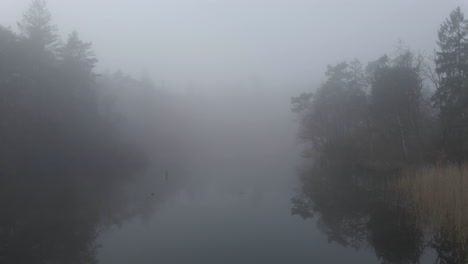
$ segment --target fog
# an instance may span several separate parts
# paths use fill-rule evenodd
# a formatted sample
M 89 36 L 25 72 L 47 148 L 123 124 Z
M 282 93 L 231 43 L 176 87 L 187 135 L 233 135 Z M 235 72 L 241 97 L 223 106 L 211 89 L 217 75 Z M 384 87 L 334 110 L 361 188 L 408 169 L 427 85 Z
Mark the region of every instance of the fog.
M 466 125 L 466 95 L 462 92 L 468 82 L 468 67 L 454 65 L 462 77 L 454 81 L 442 54 L 452 49 L 441 46 L 441 26 L 455 8 L 468 11 L 468 2 L 460 0 L 368 1 L 244 0 L 98 0 L 0 0 L 0 136 L 3 149 L 0 153 L 0 193 L 5 216 L 0 229 L 0 262 L 8 263 L 310 263 L 462 263 L 468 259 L 468 234 L 465 222 L 468 218 L 468 198 L 462 188 L 439 209 L 425 201 L 445 200 L 443 193 L 468 183 Z M 427 194 L 410 180 L 431 184 L 439 174 L 454 176 Z M 468 30 L 464 29 L 461 44 L 468 48 Z M 436 212 L 449 220 L 422 213 Z M 461 99 L 450 106 L 452 95 Z M 431 219 L 429 227 L 419 219 Z
M 149 72 L 156 81 L 175 89 L 187 90 L 194 89 L 225 90 L 227 86 L 238 89 L 237 82 L 255 79 L 274 83 L 279 90 L 319 83 L 322 78 L 325 66 L 354 58 L 367 61 L 391 51 L 400 39 L 407 45 L 430 55 L 435 47 L 436 36 L 434 32 L 452 9 L 459 5 L 463 8 L 467 3 L 455 0 L 443 1 L 354 1 L 350 3 L 343 1 L 304 1 L 300 0 L 286 1 L 219 1 L 201 0 L 151 1 L 139 0 L 135 1 L 49 0 L 48 6 L 61 33 L 66 34 L 76 29 L 84 40 L 93 42 L 93 48 L 100 60 L 98 67 L 99 71 L 112 71 L 120 69 L 138 76 L 143 72 Z M 2 25 L 16 27 L 16 22 L 28 4 L 29 0 L 2 0 L 2 14 L 0 21 Z

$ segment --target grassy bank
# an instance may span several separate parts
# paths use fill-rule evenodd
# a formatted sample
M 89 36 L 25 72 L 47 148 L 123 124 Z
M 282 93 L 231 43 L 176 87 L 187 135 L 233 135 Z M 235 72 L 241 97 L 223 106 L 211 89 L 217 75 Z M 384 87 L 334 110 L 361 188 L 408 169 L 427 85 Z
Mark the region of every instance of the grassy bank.
M 414 214 L 418 223 L 424 228 L 429 228 L 436 232 L 441 232 L 448 236 L 450 240 L 454 241 L 466 249 L 468 242 L 468 164 L 460 165 L 441 165 L 427 166 L 406 170 L 401 178 L 397 181 L 397 189 L 400 195 L 408 204 L 408 206 Z

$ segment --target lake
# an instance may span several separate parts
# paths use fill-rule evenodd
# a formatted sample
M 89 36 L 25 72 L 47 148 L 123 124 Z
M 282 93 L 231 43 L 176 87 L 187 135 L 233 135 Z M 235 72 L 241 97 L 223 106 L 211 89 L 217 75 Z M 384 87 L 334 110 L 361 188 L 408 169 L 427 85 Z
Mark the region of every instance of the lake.
M 138 216 L 120 226 L 110 229 L 100 237 L 100 242 L 103 246 L 100 250 L 98 256 L 100 263 L 106 264 L 131 263 L 291 263 L 378 263 L 377 258 L 371 249 L 367 248 L 356 250 L 350 247 L 343 247 L 336 243 L 331 243 L 316 219 L 305 219 L 291 214 L 291 200 L 299 191 L 299 183 L 297 173 L 297 163 L 290 159 L 273 160 L 265 167 L 246 167 L 241 164 L 232 163 L 229 167 L 217 170 L 196 171 L 188 175 L 170 175 L 168 182 L 175 181 L 180 177 L 184 179 L 177 188 L 159 203 L 152 214 L 144 219 Z M 159 180 L 160 185 L 166 183 Z

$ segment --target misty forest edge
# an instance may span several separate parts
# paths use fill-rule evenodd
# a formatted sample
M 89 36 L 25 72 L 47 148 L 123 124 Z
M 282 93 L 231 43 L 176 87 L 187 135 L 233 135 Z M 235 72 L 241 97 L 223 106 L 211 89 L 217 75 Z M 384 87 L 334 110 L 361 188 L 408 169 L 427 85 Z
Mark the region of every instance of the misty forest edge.
M 72 32 L 63 44 L 44 1 L 33 1 L 18 23 L 19 33 L 5 27 L 0 27 L 0 136 L 2 143 L 0 154 L 0 194 L 5 198 L 0 200 L 0 205 L 5 211 L 0 222 L 0 258 L 1 262 L 32 263 L 94 263 L 96 251 L 100 246 L 94 242 L 101 228 L 118 223 L 138 213 L 119 202 L 126 184 L 133 181 L 149 161 L 141 135 L 127 128 L 126 122 L 138 123 L 147 128 L 152 126 L 145 120 L 130 120 L 115 112 L 113 104 L 120 91 L 114 87 L 131 87 L 133 93 L 138 93 L 142 113 L 150 113 L 161 96 L 149 78 L 136 79 L 120 72 L 113 74 L 97 74 L 94 69 L 97 61 L 89 43 L 81 40 L 77 32 Z M 466 247 L 468 243 L 467 204 L 468 170 L 465 163 L 468 158 L 468 25 L 460 8 L 456 8 L 438 30 L 438 48 L 433 57 L 429 58 L 413 52 L 401 44 L 392 56 L 382 56 L 365 67 L 357 60 L 327 67 L 325 82 L 313 93 L 305 93 L 291 99 L 293 111 L 298 113 L 301 121 L 300 137 L 308 146 L 303 153 L 316 167 L 325 168 L 333 167 L 356 168 L 392 175 L 391 192 L 406 198 L 402 203 L 421 218 L 435 219 L 431 224 L 447 233 L 455 233 L 457 261 L 466 261 Z M 457 207 L 443 205 L 436 209 L 430 200 L 434 191 L 447 199 L 442 201 Z M 64 210 L 62 219 L 43 217 L 55 214 L 55 207 Z M 62 227 L 62 230 L 36 229 L 37 225 Z M 452 180 L 445 186 L 439 182 L 446 176 Z M 42 182 L 55 182 L 45 187 Z M 44 190 L 35 194 L 34 189 Z M 425 189 L 431 190 L 428 197 Z M 440 213 L 445 208 L 453 209 Z
M 411 238 L 435 249 L 439 253 L 435 263 L 465 263 L 467 259 L 468 237 L 468 171 L 466 163 L 468 156 L 468 23 L 459 7 L 450 13 L 449 17 L 442 23 L 438 32 L 437 49 L 429 56 L 413 52 L 400 41 L 392 56 L 385 55 L 363 66 L 357 59 L 328 67 L 325 81 L 317 90 L 291 98 L 292 111 L 298 113 L 301 126 L 299 137 L 307 145 L 302 155 L 313 160 L 313 168 L 303 175 L 303 194 L 293 199 L 293 213 L 306 218 L 313 216 L 313 211 L 322 212 L 322 219 L 328 219 L 326 205 L 335 199 L 338 203 L 346 203 L 321 190 L 360 189 L 347 200 L 364 195 L 372 195 L 372 203 L 383 200 L 390 212 L 400 208 L 410 213 L 412 220 L 408 222 L 411 230 L 399 244 Z M 414 247 L 416 251 L 405 258 L 401 255 L 389 263 L 417 263 L 425 248 L 421 245 Z M 422 239 L 418 234 L 424 230 L 431 230 L 424 235 L 430 238 Z M 346 229 L 344 221 L 337 230 Z M 361 175 L 373 175 L 371 180 Z

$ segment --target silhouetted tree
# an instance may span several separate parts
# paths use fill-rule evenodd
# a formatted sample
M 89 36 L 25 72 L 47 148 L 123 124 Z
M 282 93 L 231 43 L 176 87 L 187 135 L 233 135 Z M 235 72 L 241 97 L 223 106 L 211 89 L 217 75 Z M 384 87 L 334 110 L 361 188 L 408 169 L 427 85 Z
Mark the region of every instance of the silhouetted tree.
M 97 60 L 91 48 L 91 44 L 80 40 L 76 32 L 72 32 L 64 45 L 59 46 L 55 27 L 51 24 L 51 16 L 44 1 L 35 0 L 30 6 L 18 24 L 21 34 L 17 35 L 9 29 L 0 26 L 0 206 L 2 213 L 0 220 L 0 263 L 95 263 L 96 240 L 99 231 L 107 225 L 115 223 L 135 214 L 137 210 L 129 208 L 124 198 L 125 187 L 145 166 L 146 157 L 141 149 L 132 143 L 131 135 L 123 135 L 123 124 L 110 126 L 113 116 L 101 114 L 99 85 L 94 68 Z
M 435 104 L 440 110 L 444 146 L 446 154 L 452 159 L 460 160 L 468 158 L 468 53 L 468 25 L 459 7 L 452 11 L 449 17 L 441 26 L 438 33 L 438 42 L 439 50 L 437 51 L 435 60 L 438 77 L 437 89 L 433 97 Z
M 301 137 L 312 142 L 315 150 L 322 154 L 326 152 L 332 152 L 337 155 L 341 154 L 345 155 L 352 149 L 359 148 L 359 142 L 351 139 L 358 139 L 361 127 L 365 127 L 366 119 L 366 106 L 365 83 L 363 78 L 360 64 L 356 60 L 350 68 L 349 63 L 343 62 L 335 66 L 329 66 L 326 75 L 329 79 L 313 94 L 304 94 L 299 97 L 292 98 L 293 110 L 302 113 L 303 130 L 301 133 Z
M 49 51 L 54 51 L 58 42 L 58 38 L 56 26 L 52 24 L 52 20 L 51 15 L 47 8 L 45 0 L 33 0 L 28 9 L 24 13 L 22 19 L 18 24 L 21 34 L 36 48 L 48 49 Z
M 392 61 L 385 55 L 375 62 L 369 65 L 368 70 L 371 88 L 370 95 L 370 108 L 373 125 L 372 135 L 374 147 L 373 146 L 374 153 L 379 157 L 389 160 L 398 161 L 419 160 L 422 158 L 420 137 L 421 115 L 421 94 L 422 84 L 420 70 L 421 60 L 416 60 L 413 54 L 409 51 L 403 51 Z

